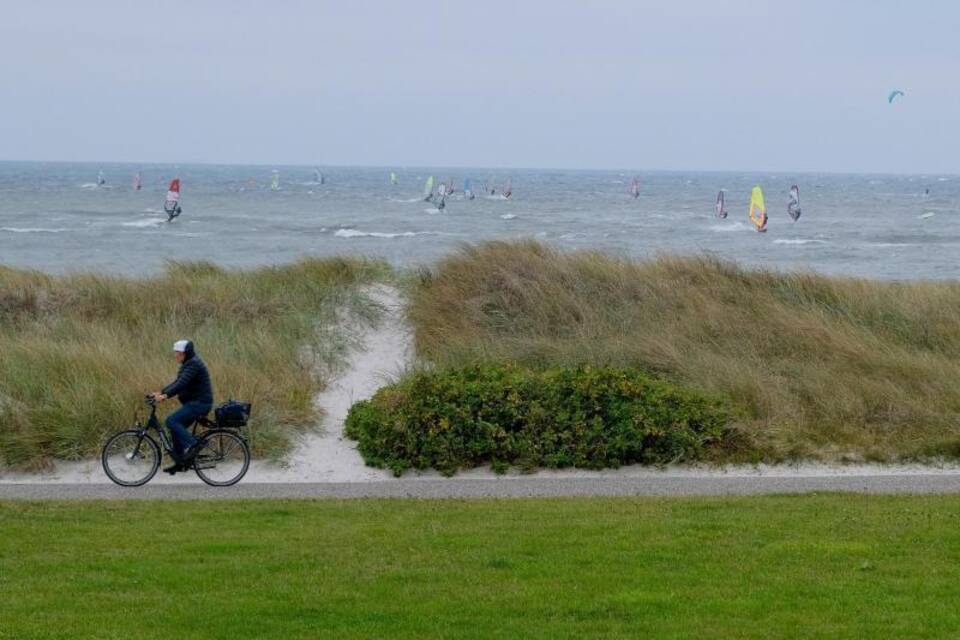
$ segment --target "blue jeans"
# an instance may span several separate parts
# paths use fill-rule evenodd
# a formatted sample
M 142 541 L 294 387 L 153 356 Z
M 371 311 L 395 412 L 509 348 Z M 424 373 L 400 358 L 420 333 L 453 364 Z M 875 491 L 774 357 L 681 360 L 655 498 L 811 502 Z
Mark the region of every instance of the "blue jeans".
M 203 402 L 196 401 L 186 403 L 167 417 L 165 423 L 171 434 L 174 452 L 177 457 L 182 457 L 185 450 L 195 444 L 197 440 L 190 432 L 188 427 L 199 418 L 208 414 L 211 409 L 211 405 Z

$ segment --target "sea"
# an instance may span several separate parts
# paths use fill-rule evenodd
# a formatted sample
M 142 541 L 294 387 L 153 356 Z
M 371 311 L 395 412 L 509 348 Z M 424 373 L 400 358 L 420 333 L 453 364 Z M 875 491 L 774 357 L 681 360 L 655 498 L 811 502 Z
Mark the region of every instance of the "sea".
M 495 239 L 533 238 L 567 249 L 598 249 L 622 256 L 645 258 L 661 254 L 710 254 L 752 266 L 894 280 L 953 279 L 960 277 L 960 177 L 951 175 L 877 175 L 801 173 L 380 167 L 320 167 L 325 183 L 317 183 L 314 167 L 286 166 L 1 162 L 0 167 L 0 264 L 57 273 L 84 271 L 145 275 L 161 271 L 168 260 L 208 260 L 227 266 L 246 267 L 287 263 L 303 256 L 363 255 L 380 257 L 400 267 L 427 265 L 469 243 Z M 769 219 L 767 233 L 756 233 L 747 215 L 752 186 L 763 187 Z M 443 210 L 423 199 L 424 181 L 431 175 L 456 187 Z M 169 180 L 180 176 L 182 216 L 168 223 L 163 206 Z M 795 223 L 787 214 L 788 193 L 792 184 L 799 185 L 802 215 Z M 714 215 L 718 191 L 725 190 L 727 219 Z M 466 199 L 463 193 L 464 179 L 470 179 L 476 198 Z M 628 193 L 634 177 L 640 181 L 639 198 Z M 134 191 L 133 179 L 139 171 L 143 189 Z M 509 200 L 501 193 L 509 181 L 513 190 Z M 279 179 L 279 190 L 270 189 L 274 171 Z M 390 184 L 390 171 L 396 172 L 397 184 Z M 107 183 L 96 185 L 101 170 Z

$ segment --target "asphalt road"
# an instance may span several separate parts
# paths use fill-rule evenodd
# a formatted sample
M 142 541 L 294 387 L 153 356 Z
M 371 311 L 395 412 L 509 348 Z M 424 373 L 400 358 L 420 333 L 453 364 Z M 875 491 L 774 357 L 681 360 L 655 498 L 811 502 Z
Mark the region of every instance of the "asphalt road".
M 394 498 L 430 499 L 445 498 L 503 498 L 577 496 L 664 496 L 745 495 L 822 492 L 849 492 L 873 494 L 917 493 L 960 493 L 960 474 L 921 474 L 909 474 L 838 476 L 723 476 L 643 478 L 615 477 L 593 478 L 557 478 L 511 477 L 491 479 L 439 478 L 343 483 L 240 483 L 234 487 L 220 488 L 208 487 L 190 479 L 180 483 L 149 484 L 138 488 L 125 488 L 109 484 L 0 484 L 0 500 L 97 500 L 136 499 L 185 500 L 228 499 L 321 499 Z

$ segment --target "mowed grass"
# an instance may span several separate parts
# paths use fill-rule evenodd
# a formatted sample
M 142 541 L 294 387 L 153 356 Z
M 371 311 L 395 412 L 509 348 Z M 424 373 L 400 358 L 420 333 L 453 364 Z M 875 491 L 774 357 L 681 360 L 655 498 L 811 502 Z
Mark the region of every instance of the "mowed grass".
M 836 460 L 892 460 L 960 457 L 960 284 L 953 282 L 885 282 L 745 268 L 709 257 L 662 257 L 640 263 L 592 251 L 565 252 L 531 241 L 474 244 L 422 271 L 411 289 L 410 320 L 414 323 L 418 353 L 437 366 L 460 367 L 479 362 L 507 362 L 533 367 L 605 364 L 636 367 L 680 383 L 731 399 L 741 412 L 736 424 L 739 445 L 717 454 L 724 460 L 779 460 L 801 458 Z
M 356 259 L 307 259 L 289 265 L 243 271 L 220 268 L 210 263 L 171 263 L 162 275 L 142 279 L 86 274 L 58 276 L 0 267 L 0 464 L 27 468 L 43 466 L 53 459 L 77 459 L 95 455 L 109 433 L 130 424 L 143 395 L 173 380 L 178 369 L 171 352 L 174 340 L 190 337 L 211 371 L 217 402 L 231 397 L 252 402 L 255 412 L 249 433 L 255 455 L 280 456 L 296 434 L 317 422 L 312 398 L 324 383 L 322 372 L 331 368 L 343 352 L 347 340 L 337 326 L 337 313 L 352 313 L 361 319 L 374 317 L 376 309 L 359 291 L 361 285 L 384 275 L 389 270 L 383 263 Z M 164 414 L 178 403 L 163 404 Z
M 786 497 L 487 500 L 468 501 L 370 500 L 351 501 L 0 503 L 0 638 L 457 638 L 957 638 L 960 626 L 960 502 L 954 497 L 832 495 Z

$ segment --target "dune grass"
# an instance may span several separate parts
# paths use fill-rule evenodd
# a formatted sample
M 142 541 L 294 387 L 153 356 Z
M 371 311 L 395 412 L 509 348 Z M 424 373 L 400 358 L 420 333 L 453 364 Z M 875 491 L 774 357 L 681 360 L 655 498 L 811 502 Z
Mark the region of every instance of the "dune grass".
M 359 285 L 383 276 L 388 268 L 383 263 L 353 259 L 306 259 L 290 265 L 244 271 L 223 269 L 209 263 L 171 263 L 162 275 L 141 279 L 85 274 L 57 276 L 0 267 L 0 464 L 32 469 L 55 459 L 76 459 L 95 455 L 107 434 L 131 422 L 132 414 L 145 393 L 159 388 L 175 377 L 177 367 L 170 348 L 176 338 L 192 338 L 212 373 L 217 402 L 231 397 L 253 402 L 254 416 L 249 432 L 255 456 L 279 456 L 289 445 L 293 435 L 316 424 L 313 397 L 323 384 L 322 370 L 328 370 L 343 352 L 346 338 L 336 325 L 338 309 L 372 319 L 377 309 L 359 293 Z M 176 405 L 173 401 L 162 406 L 165 413 Z
M 0 503 L 0 637 L 21 640 L 36 638 L 718 638 L 956 638 L 960 633 L 960 613 L 954 605 L 960 597 L 960 532 L 956 497 L 945 496 L 806 495 L 729 498 L 640 499 L 424 500 Z
M 420 273 L 411 290 L 410 316 L 420 354 L 439 367 L 460 367 L 483 362 L 506 362 L 534 367 L 598 364 L 636 367 L 686 385 L 729 398 L 739 409 L 737 446 L 719 454 L 727 460 L 779 460 L 801 458 L 836 460 L 889 460 L 960 456 L 960 283 L 885 282 L 749 269 L 709 257 L 662 257 L 641 263 L 596 252 L 564 252 L 529 240 L 471 245 Z

